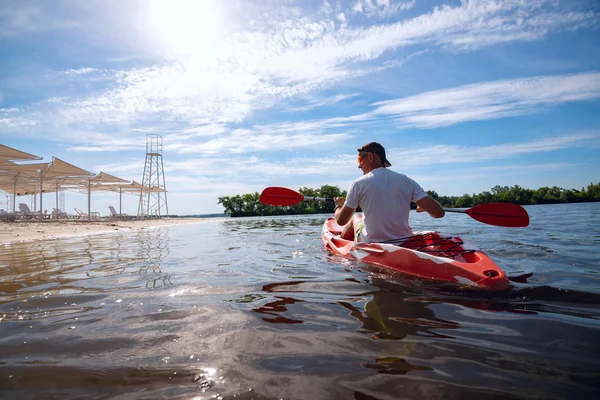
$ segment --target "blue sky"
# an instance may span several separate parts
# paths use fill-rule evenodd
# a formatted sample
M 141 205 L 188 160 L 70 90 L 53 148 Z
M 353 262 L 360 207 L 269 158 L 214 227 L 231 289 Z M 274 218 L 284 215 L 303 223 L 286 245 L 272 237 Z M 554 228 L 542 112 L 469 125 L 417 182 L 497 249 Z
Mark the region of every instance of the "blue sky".
M 146 133 L 162 134 L 170 214 L 222 213 L 217 197 L 259 191 L 268 186 L 313 187 L 331 183 L 344 189 L 361 174 L 356 161 L 356 148 L 369 141 L 378 141 L 386 147 L 393 170 L 407 174 L 426 188 L 448 196 L 482 192 L 496 185 L 581 187 L 600 180 L 600 3 L 594 0 L 396 1 L 391 0 L 305 1 L 282 0 L 56 1 L 0 1 L 0 143 L 43 157 L 48 162 L 55 156 L 93 172 L 102 171 L 129 180 L 142 181 Z M 118 205 L 118 193 L 94 194 L 92 210 L 107 214 L 109 205 Z M 66 209 L 88 209 L 85 194 L 67 192 Z M 137 197 L 124 195 L 123 212 L 137 213 Z M 52 203 L 53 193 L 43 197 Z

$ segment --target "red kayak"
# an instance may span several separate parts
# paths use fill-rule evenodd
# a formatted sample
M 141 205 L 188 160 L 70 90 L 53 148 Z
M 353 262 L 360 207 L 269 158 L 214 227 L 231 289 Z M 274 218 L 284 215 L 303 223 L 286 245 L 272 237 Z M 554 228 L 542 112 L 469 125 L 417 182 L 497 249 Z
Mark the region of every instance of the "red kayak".
M 425 232 L 417 233 L 413 236 L 396 244 L 386 243 L 365 243 L 355 242 L 343 239 L 340 235 L 342 229 L 333 218 L 328 218 L 323 225 L 322 238 L 325 246 L 331 253 L 349 258 L 354 258 L 363 262 L 388 268 L 406 275 L 429 281 L 449 283 L 455 284 L 462 288 L 475 289 L 490 291 L 501 291 L 510 287 L 510 283 L 505 273 L 483 252 L 474 248 L 467 248 L 463 240 L 458 237 L 446 236 L 436 232 Z

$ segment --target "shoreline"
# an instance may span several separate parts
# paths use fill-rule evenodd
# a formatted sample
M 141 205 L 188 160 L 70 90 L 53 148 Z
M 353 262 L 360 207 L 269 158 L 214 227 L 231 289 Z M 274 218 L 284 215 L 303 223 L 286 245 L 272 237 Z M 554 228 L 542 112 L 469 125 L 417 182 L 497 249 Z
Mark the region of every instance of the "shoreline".
M 0 222 L 0 246 L 9 246 L 16 243 L 45 240 L 111 233 L 117 231 L 132 231 L 144 229 L 177 225 L 200 223 L 215 220 L 215 218 L 160 218 L 158 219 L 130 220 L 79 221 L 73 220 L 41 221 L 28 221 Z

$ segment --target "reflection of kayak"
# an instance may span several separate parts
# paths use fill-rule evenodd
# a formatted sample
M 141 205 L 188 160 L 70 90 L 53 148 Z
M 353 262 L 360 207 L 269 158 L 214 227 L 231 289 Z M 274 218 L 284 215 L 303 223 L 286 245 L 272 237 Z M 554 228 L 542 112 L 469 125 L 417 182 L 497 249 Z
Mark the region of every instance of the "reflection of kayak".
M 359 243 L 342 239 L 339 235 L 342 229 L 333 218 L 328 218 L 323 225 L 322 238 L 326 248 L 332 253 L 350 258 L 355 258 L 363 262 L 386 267 L 410 276 L 432 281 L 453 283 L 465 288 L 478 289 L 490 291 L 497 291 L 507 289 L 510 283 L 505 273 L 483 252 L 465 244 L 459 237 L 445 236 L 437 232 L 421 232 L 403 241 L 401 245 L 386 243 Z

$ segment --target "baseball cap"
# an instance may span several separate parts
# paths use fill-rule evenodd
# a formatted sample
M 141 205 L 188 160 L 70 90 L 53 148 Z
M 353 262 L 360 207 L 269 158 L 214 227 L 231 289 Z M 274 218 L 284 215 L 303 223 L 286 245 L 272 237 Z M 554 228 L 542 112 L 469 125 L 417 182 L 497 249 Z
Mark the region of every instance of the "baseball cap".
M 391 163 L 387 160 L 384 147 L 380 144 L 376 142 L 369 142 L 358 149 L 358 152 L 368 152 L 376 154 L 379 156 L 385 167 L 391 167 Z

